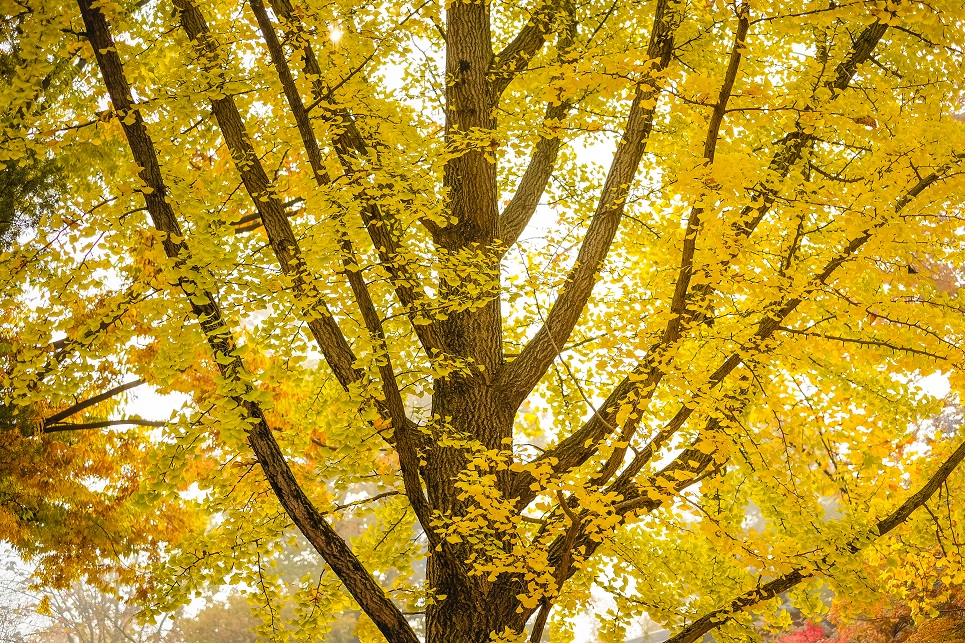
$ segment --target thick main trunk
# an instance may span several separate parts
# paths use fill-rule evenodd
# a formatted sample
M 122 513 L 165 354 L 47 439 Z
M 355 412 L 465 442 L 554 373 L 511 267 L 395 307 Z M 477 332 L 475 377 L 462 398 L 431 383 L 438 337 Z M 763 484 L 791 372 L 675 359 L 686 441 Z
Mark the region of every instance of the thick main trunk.
M 488 643 L 494 633 L 502 633 L 508 628 L 516 630 L 521 629 L 520 615 L 515 612 L 517 604 L 512 595 L 486 584 L 486 590 L 462 579 L 448 568 L 443 558 L 431 555 L 427 567 L 427 579 L 436 596 L 446 596 L 428 607 L 426 614 L 426 643 Z
M 488 640 L 492 615 L 479 600 L 479 593 L 466 583 L 458 578 L 438 556 L 432 556 L 427 563 L 427 580 L 437 601 L 428 607 L 426 615 L 426 643 L 472 642 Z
M 441 229 L 434 240 L 453 257 L 464 251 L 487 253 L 488 273 L 497 277 L 476 299 L 490 298 L 487 302 L 471 309 L 454 311 L 441 323 L 448 351 L 461 358 L 468 358 L 484 377 L 494 372 L 502 362 L 501 328 L 498 289 L 499 256 L 491 249 L 498 232 L 498 213 L 495 154 L 496 150 L 493 104 L 487 75 L 493 58 L 488 3 L 454 2 L 447 9 L 446 88 L 446 146 L 456 155 L 447 161 L 444 170 L 444 183 L 449 201 L 449 210 L 454 223 Z M 445 298 L 450 287 L 459 288 L 443 283 L 441 295 Z
M 510 407 L 503 403 L 499 392 L 477 377 L 456 377 L 437 380 L 434 384 L 433 417 L 445 419 L 434 427 L 433 447 L 427 452 L 424 476 L 429 503 L 435 510 L 458 519 L 475 502 L 473 498 L 459 500 L 462 490 L 454 485 L 466 469 L 473 450 L 460 446 L 442 446 L 438 444 L 471 437 L 472 441 L 489 450 L 498 450 L 507 446 L 501 441 L 512 434 L 513 415 L 505 411 Z M 489 641 L 492 633 L 518 627 L 516 591 L 509 591 L 498 582 L 491 582 L 483 575 L 467 576 L 468 566 L 461 570 L 452 566 L 482 553 L 477 547 L 465 542 L 445 544 L 447 552 L 431 552 L 427 565 L 427 584 L 433 595 L 440 598 L 426 609 L 426 643 L 466 643 Z M 502 494 L 509 494 L 510 482 L 508 470 L 495 471 L 497 486 Z

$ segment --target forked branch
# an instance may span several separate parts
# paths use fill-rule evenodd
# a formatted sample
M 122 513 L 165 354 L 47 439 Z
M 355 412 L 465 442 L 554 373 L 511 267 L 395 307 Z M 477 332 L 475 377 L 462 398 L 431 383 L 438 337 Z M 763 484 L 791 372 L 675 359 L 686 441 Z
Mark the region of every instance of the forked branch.
M 570 22 L 574 21 L 575 4 L 570 0 L 549 0 L 536 8 L 530 16 L 526 24 L 511 42 L 495 55 L 490 68 L 490 91 L 494 101 L 503 93 L 515 77 L 528 66 L 530 60 L 538 53 L 552 31 L 557 12 L 562 11 Z
M 508 404 L 515 408 L 525 399 L 544 374 L 558 354 L 557 348 L 565 344 L 581 316 L 620 224 L 630 186 L 637 171 L 653 127 L 654 113 L 659 93 L 658 75 L 669 65 L 673 49 L 673 38 L 680 16 L 670 10 L 670 0 L 660 0 L 657 4 L 648 50 L 650 65 L 645 76 L 637 85 L 623 138 L 613 159 L 597 207 L 564 288 L 543 325 L 522 351 L 519 357 L 502 368 L 497 376 L 497 384 L 506 392 Z
M 647 377 L 635 391 L 639 395 L 640 390 L 648 400 L 661 381 L 674 346 L 681 337 L 691 293 L 691 282 L 694 271 L 694 262 L 704 209 L 699 203 L 692 206 L 688 217 L 681 250 L 680 265 L 670 308 L 671 314 L 660 342 L 648 350 Z M 707 168 L 713 166 L 720 131 L 733 90 L 743 57 L 749 26 L 749 4 L 743 3 L 737 9 L 737 25 L 726 69 L 717 102 L 712 113 L 705 138 L 703 159 Z M 597 477 L 597 484 L 603 484 L 613 476 L 626 456 L 628 442 L 633 439 L 642 411 L 636 410 L 622 429 L 619 441 L 622 445 L 616 447 Z

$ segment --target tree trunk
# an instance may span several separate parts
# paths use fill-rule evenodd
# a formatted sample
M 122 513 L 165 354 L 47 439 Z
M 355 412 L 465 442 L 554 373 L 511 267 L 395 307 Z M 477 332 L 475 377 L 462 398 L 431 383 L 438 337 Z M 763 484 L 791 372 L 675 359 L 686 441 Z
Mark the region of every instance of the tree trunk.
M 475 576 L 467 582 L 461 574 L 455 573 L 440 555 L 430 555 L 427 566 L 427 580 L 435 595 L 446 597 L 427 607 L 426 618 L 426 643 L 488 643 L 493 635 L 502 633 L 508 628 L 517 632 L 523 629 L 527 614 L 517 613 L 518 602 L 515 597 L 516 591 L 510 591 L 505 582 L 494 585 L 487 582 L 485 577 Z
M 477 591 L 462 579 L 457 578 L 438 555 L 430 556 L 427 566 L 427 580 L 434 594 L 438 597 L 446 597 L 428 607 L 426 615 L 426 643 L 455 643 L 460 642 L 471 643 L 487 641 L 492 630 L 491 622 L 494 615 L 488 612 Z
M 427 453 L 424 473 L 429 504 L 444 515 L 459 516 L 465 514 L 471 502 L 458 499 L 461 491 L 454 483 L 466 468 L 471 452 L 462 448 L 438 446 L 439 439 L 470 436 L 488 451 L 508 448 L 501 440 L 511 435 L 514 415 L 499 390 L 477 375 L 467 377 L 454 375 L 434 382 L 433 416 L 443 420 L 434 427 L 433 446 Z M 470 643 L 490 641 L 491 634 L 503 632 L 507 627 L 519 631 L 526 617 L 517 613 L 519 589 L 516 580 L 502 576 L 496 583 L 488 581 L 485 575 L 467 575 L 468 566 L 460 565 L 475 553 L 469 543 L 444 543 L 445 552 L 432 551 L 427 562 L 427 583 L 433 595 L 440 598 L 426 609 L 426 643 Z M 504 497 L 508 497 L 511 480 L 507 470 L 493 472 Z

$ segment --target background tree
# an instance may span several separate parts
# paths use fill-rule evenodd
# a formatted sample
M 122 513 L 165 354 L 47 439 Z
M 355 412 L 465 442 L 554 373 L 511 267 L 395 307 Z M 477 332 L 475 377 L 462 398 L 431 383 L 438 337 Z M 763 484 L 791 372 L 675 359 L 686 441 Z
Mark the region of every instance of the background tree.
M 179 619 L 168 640 L 186 643 L 254 643 L 257 639 L 255 633 L 258 622 L 251 612 L 251 608 L 241 594 L 233 594 L 224 601 L 215 602 L 204 608 L 194 617 Z
M 910 607 L 893 601 L 890 605 L 879 605 L 877 610 L 862 616 L 838 622 L 836 627 L 831 623 L 826 623 L 824 627 L 808 623 L 792 632 L 774 638 L 775 643 L 957 643 L 965 640 L 965 623 L 961 601 L 950 600 L 931 608 L 929 615 L 921 614 L 913 616 Z
M 137 575 L 135 570 L 105 564 L 108 551 L 115 560 L 136 550 L 143 555 L 158 545 L 150 541 L 182 531 L 189 522 L 181 502 L 162 502 L 155 508 L 169 515 L 169 523 L 148 531 L 144 526 L 158 522 L 148 513 L 134 508 L 154 504 L 140 487 L 140 478 L 151 447 L 143 432 L 114 430 L 139 426 L 158 427 L 160 422 L 116 415 L 128 391 L 144 383 L 138 379 L 122 380 L 123 372 L 108 360 L 80 360 L 66 342 L 17 335 L 27 304 L 15 295 L 16 289 L 5 289 L 1 300 L 5 326 L 0 332 L 0 539 L 14 544 L 23 556 L 32 558 L 42 578 L 53 586 L 64 590 L 78 574 L 89 569 L 122 571 L 127 579 Z M 70 163 L 81 157 L 57 153 L 48 134 L 21 136 L 33 122 L 61 104 L 75 89 L 87 61 L 82 58 L 53 58 L 31 69 L 38 75 L 26 83 L 23 75 L 31 53 L 39 43 L 24 42 L 24 23 L 32 17 L 30 4 L 16 3 L 3 7 L 4 20 L 0 26 L 0 101 L 3 126 L 0 149 L 0 249 L 4 250 L 5 269 L 18 270 L 34 251 L 18 244 L 16 238 L 43 235 L 42 218 L 58 211 L 69 188 Z M 35 372 L 29 387 L 32 397 L 12 377 L 20 363 L 40 356 L 48 360 L 47 366 Z M 82 327 L 96 317 L 77 310 L 73 322 Z M 74 372 L 69 363 L 74 360 L 78 370 Z M 31 279 L 45 278 L 35 273 Z
M 13 311 L 0 330 L 17 343 L 3 383 L 19 408 L 64 404 L 102 368 L 190 399 L 158 433 L 137 476 L 142 494 L 129 515 L 182 505 L 189 490 L 212 518 L 204 527 L 185 522 L 149 541 L 164 554 L 136 590 L 151 611 L 167 612 L 211 583 L 245 584 L 262 597 L 264 627 L 283 638 L 282 584 L 267 564 L 293 523 L 326 563 L 302 580 L 292 618 L 306 637 L 343 612 L 360 609 L 359 638 L 435 642 L 569 638 L 570 619 L 602 588 L 618 607 L 602 636 L 619 641 L 627 622 L 646 612 L 688 643 L 707 634 L 742 641 L 759 617 L 781 621 L 780 595 L 813 612 L 822 583 L 840 594 L 868 594 L 867 570 L 885 568 L 905 583 L 918 571 L 919 551 L 960 530 L 963 503 L 946 501 L 943 515 L 928 504 L 961 495 L 962 440 L 935 427 L 943 406 L 961 401 L 962 284 L 945 269 L 962 264 L 963 127 L 959 121 L 965 10 L 960 2 L 753 3 L 594 0 L 363 4 L 348 2 L 77 3 L 3 0 L 18 23 L 18 57 L 11 84 L 41 92 L 52 64 L 76 70 L 52 103 L 3 120 L 7 150 L 45 149 L 68 166 L 63 200 L 0 265 L 0 283 Z M 923 568 L 961 583 L 961 560 L 946 543 L 941 561 Z M 370 515 L 365 531 L 346 540 L 331 520 Z M 751 507 L 761 513 L 760 528 L 744 528 Z M 67 529 L 41 547 L 56 550 Z
M 20 562 L 8 546 L 4 545 L 0 550 L 0 643 L 24 643 L 27 635 L 37 624 L 39 616 L 34 613 L 35 602 L 32 595 L 25 591 L 26 587 L 24 580 L 27 575 Z
M 257 599 L 265 597 L 251 591 L 243 592 L 234 587 L 226 597 L 216 596 L 209 599 L 206 606 L 190 618 L 178 618 L 166 641 L 173 643 L 229 643 L 235 641 L 257 641 L 259 630 L 267 638 L 282 638 L 287 634 L 330 643 L 359 643 L 356 633 L 359 614 L 356 610 L 349 610 L 326 623 L 316 624 L 313 632 L 298 631 L 307 626 L 293 617 L 297 612 L 301 579 L 318 571 L 318 563 L 310 544 L 293 533 L 285 547 L 276 553 L 269 562 L 273 577 L 277 578 L 277 584 L 272 587 L 274 600 L 268 605 L 271 620 L 264 624 L 257 616 Z M 343 537 L 360 533 L 364 528 L 363 524 L 342 523 L 334 525 Z
M 76 583 L 69 588 L 48 593 L 41 609 L 45 612 L 51 622 L 37 632 L 31 633 L 30 640 L 37 643 L 161 643 L 166 640 L 172 625 L 167 615 L 150 624 L 139 621 L 137 606 L 131 602 L 130 597 L 120 596 L 106 588 L 99 588 L 83 583 Z

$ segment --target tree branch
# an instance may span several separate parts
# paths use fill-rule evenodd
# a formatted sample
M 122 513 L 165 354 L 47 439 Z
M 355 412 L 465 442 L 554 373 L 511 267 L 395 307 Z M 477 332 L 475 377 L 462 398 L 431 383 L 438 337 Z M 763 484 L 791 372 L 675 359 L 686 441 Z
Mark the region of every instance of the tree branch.
M 656 510 L 668 499 L 708 477 L 719 473 L 721 465 L 708 469 L 713 460 L 712 456 L 698 451 L 691 446 L 655 475 L 649 485 L 658 490 L 659 498 L 652 498 L 633 482 L 618 488 L 616 484 L 607 490 L 625 496 L 615 507 L 622 520 L 631 513 L 642 511 L 648 512 Z M 669 639 L 666 643 L 694 643 L 702 636 L 727 620 L 730 614 L 778 595 L 816 573 L 817 569 L 829 567 L 832 563 L 828 554 L 810 571 L 801 568 L 763 585 L 731 602 L 728 607 L 711 612 Z M 965 457 L 965 442 L 941 466 L 925 485 L 891 514 L 876 525 L 875 532 L 878 537 L 884 536 L 906 520 L 918 508 L 924 505 L 945 482 L 952 472 Z M 583 558 L 589 557 L 603 541 L 599 539 L 590 539 L 582 530 L 574 540 L 568 533 L 555 539 L 548 553 L 548 561 L 559 571 L 563 562 L 579 549 Z M 578 506 L 575 496 L 570 496 L 566 501 L 566 513 L 569 517 Z M 861 550 L 860 539 L 855 539 L 844 548 L 852 554 Z M 676 471 L 687 471 L 693 476 L 683 480 L 674 479 Z M 720 425 L 712 420 L 707 426 L 716 428 Z M 565 581 L 572 573 L 571 569 L 559 582 Z M 590 514 L 584 510 L 579 516 L 584 519 Z M 539 531 L 548 529 L 548 522 Z
M 515 410 L 542 377 L 558 353 L 557 347 L 564 345 L 582 314 L 621 221 L 627 196 L 645 149 L 653 125 L 654 113 L 659 91 L 657 76 L 669 64 L 673 49 L 673 38 L 680 16 L 669 9 L 670 0 L 658 0 L 647 54 L 652 62 L 644 78 L 637 84 L 625 131 L 608 173 L 599 202 L 564 288 L 543 325 L 522 351 L 517 359 L 502 367 L 497 375 L 497 384 L 505 391 L 507 402 Z
M 568 579 L 575 573 L 577 568 L 571 564 L 574 556 L 578 551 L 583 560 L 588 559 L 604 541 L 596 533 L 592 539 L 585 528 L 592 523 L 592 512 L 581 508 L 575 494 L 564 498 L 559 491 L 557 497 L 560 509 L 570 523 L 567 530 L 550 544 L 547 553 L 547 560 L 552 571 L 558 591 Z M 616 507 L 633 503 L 633 511 L 652 511 L 660 507 L 671 494 L 678 494 L 719 470 L 715 468 L 710 472 L 684 480 L 671 481 L 658 487 L 664 491 L 659 499 L 652 499 L 644 495 L 635 487 L 628 490 L 632 497 Z M 538 607 L 521 611 L 521 619 L 524 624 L 537 608 L 541 612 L 534 627 L 540 624 L 540 619 L 544 619 L 553 603 L 548 600 L 541 602 Z M 537 543 L 555 524 L 548 519 L 538 522 L 542 525 L 533 539 Z M 667 479 L 671 464 L 656 476 Z M 630 510 L 619 511 L 621 524 Z
M 116 387 L 105 392 L 73 405 L 43 420 L 43 425 L 48 426 L 56 424 L 69 417 L 133 388 L 145 384 L 141 378 Z
M 832 92 L 832 97 L 847 89 L 859 66 L 868 60 L 889 26 L 876 21 L 864 29 L 854 42 L 845 59 L 836 66 L 834 79 L 824 83 L 824 87 Z M 732 229 L 738 242 L 751 236 L 776 201 L 781 187 L 780 183 L 773 181 L 764 181 L 750 190 L 760 204 L 744 206 Z M 792 167 L 801 159 L 804 152 L 815 139 L 813 133 L 804 132 L 802 121 L 798 120 L 793 131 L 789 132 L 777 142 L 777 148 L 768 165 L 768 173 L 783 179 L 787 177 Z M 715 271 L 721 272 L 727 269 L 738 255 L 740 244 L 738 243 L 716 264 Z M 688 297 L 691 301 L 711 294 L 711 280 L 705 280 Z M 814 110 L 813 105 L 807 105 L 804 111 Z
M 652 385 L 656 371 L 645 362 L 617 385 L 597 412 L 574 433 L 560 441 L 557 446 L 542 453 L 534 462 L 555 460 L 554 471 L 561 475 L 571 469 L 584 463 L 597 451 L 600 441 L 615 428 L 615 419 L 620 407 L 639 388 L 648 397 L 654 393 Z M 722 383 L 743 361 L 742 354 L 759 345 L 781 328 L 783 323 L 805 300 L 804 294 L 776 302 L 767 308 L 754 335 L 744 344 L 743 353 L 733 353 L 708 377 L 705 390 L 712 390 Z M 821 271 L 814 274 L 811 279 L 813 285 L 808 292 L 826 284 L 835 271 L 867 242 L 875 231 L 888 223 L 889 218 L 883 218 L 853 240 L 835 256 L 827 262 Z M 899 213 L 929 186 L 942 178 L 953 165 L 949 163 L 921 179 L 895 202 L 895 214 Z M 655 439 L 662 443 L 682 427 L 696 409 L 685 403 Z M 513 487 L 520 507 L 525 507 L 537 495 L 528 487 L 533 481 L 529 473 L 519 473 Z M 645 449 L 630 466 L 638 466 L 640 458 L 653 456 Z
M 490 89 L 494 104 L 518 73 L 526 69 L 530 61 L 542 47 L 552 30 L 557 11 L 562 9 L 571 24 L 574 20 L 575 4 L 569 0 L 550 0 L 537 8 L 530 16 L 527 22 L 514 39 L 495 55 L 489 69 Z
M 621 494 L 645 464 L 651 460 L 657 449 L 678 431 L 696 410 L 696 404 L 684 404 L 673 418 L 641 452 L 637 454 L 610 490 Z M 801 297 L 794 297 L 787 300 L 775 311 L 765 315 L 759 324 L 752 344 L 759 345 L 776 331 L 787 330 L 781 324 L 805 299 Z M 886 224 L 887 219 L 874 225 L 854 240 L 841 252 L 827 263 L 822 271 L 813 277 L 813 283 L 824 285 L 837 268 L 856 253 L 871 237 L 873 231 Z M 911 200 L 940 178 L 942 173 L 951 167 L 947 166 L 923 178 L 905 193 L 895 205 L 895 214 L 899 213 Z M 707 390 L 712 390 L 721 384 L 744 360 L 739 353 L 734 353 L 707 379 Z M 674 459 L 678 467 L 690 460 L 701 461 L 706 458 L 698 452 L 685 452 Z M 702 435 L 719 428 L 719 420 L 711 418 Z
M 261 216 L 258 211 L 244 216 L 233 223 L 235 235 L 262 227 Z M 303 203 L 304 199 L 300 197 L 285 202 L 282 204 L 290 217 L 296 216 L 298 211 L 291 209 L 296 205 Z
M 868 60 L 887 29 L 887 25 L 877 21 L 864 29 L 852 45 L 847 56 L 835 69 L 835 78 L 825 83 L 824 87 L 836 95 L 848 87 L 858 67 Z M 778 142 L 776 150 L 768 166 L 768 172 L 783 179 L 787 177 L 791 169 L 801 158 L 805 149 L 814 141 L 814 134 L 804 132 L 802 121 L 798 120 L 793 131 L 789 132 Z M 748 238 L 768 213 L 776 200 L 781 186 L 772 180 L 760 184 L 750 191 L 761 204 L 745 206 L 736 220 L 734 231 L 738 240 Z M 693 293 L 686 298 L 690 300 L 708 295 L 711 288 L 709 279 L 695 288 Z M 737 245 L 716 266 L 718 272 L 725 270 L 739 253 Z M 810 111 L 815 108 L 809 104 L 804 111 Z
M 231 399 L 254 421 L 248 432 L 248 439 L 276 496 L 292 520 L 336 573 L 351 594 L 388 640 L 394 643 L 419 643 L 405 618 L 367 571 L 343 540 L 313 505 L 296 480 L 259 406 L 245 398 L 247 392 Z M 100 9 L 92 7 L 92 0 L 78 0 L 91 46 L 135 161 L 141 168 L 139 176 L 150 189 L 143 194 L 156 229 L 165 233 L 163 244 L 165 253 L 180 265 L 190 261 L 191 257 L 171 206 L 164 197 L 167 193 L 154 147 L 140 112 L 135 103 L 106 20 Z M 179 281 L 215 357 L 227 358 L 216 361 L 223 377 L 238 383 L 245 382 L 245 367 L 237 353 L 233 335 L 222 315 L 213 293 L 208 293 L 196 282 L 183 275 Z
M 445 344 L 439 332 L 437 323 L 429 319 L 429 324 L 420 318 L 420 308 L 426 299 L 425 292 L 415 286 L 418 282 L 404 264 L 399 261 L 401 254 L 400 248 L 386 226 L 386 220 L 377 203 L 368 197 L 363 188 L 362 194 L 363 202 L 361 212 L 363 223 L 378 254 L 380 264 L 388 273 L 398 299 L 411 322 L 414 331 L 423 347 L 430 355 L 437 352 L 445 352 Z M 332 130 L 340 133 L 334 136 L 333 145 L 346 177 L 353 177 L 356 171 L 354 167 L 356 157 L 368 157 L 369 147 L 358 129 L 352 114 L 346 108 L 338 107 L 331 110 L 330 116 L 336 121 Z M 331 89 L 327 86 L 317 58 L 306 37 L 302 49 L 306 77 L 312 78 L 312 87 L 317 101 L 328 100 L 331 96 Z M 289 0 L 271 0 L 271 6 L 276 15 L 297 30 L 304 31 L 300 19 Z M 439 228 L 426 220 L 425 225 L 431 231 Z M 280 59 L 285 60 L 282 53 Z
M 381 354 L 378 367 L 386 404 L 392 423 L 406 494 L 431 546 L 438 546 L 439 540 L 431 525 L 431 517 L 419 474 L 419 459 L 414 432 L 405 413 L 403 401 L 395 376 L 381 320 L 361 273 L 349 264 L 355 263 L 352 243 L 347 235 L 340 235 L 346 273 L 367 329 Z M 318 143 L 281 46 L 262 0 L 249 0 L 273 63 L 282 85 L 291 110 L 299 125 L 299 130 L 318 185 L 329 183 L 323 167 Z
M 782 328 L 781 324 L 805 301 L 804 295 L 787 299 L 779 305 L 772 305 L 758 324 L 758 329 L 749 344 L 753 346 L 759 346 L 775 332 Z M 857 252 L 871 237 L 873 232 L 886 224 L 889 219 L 884 219 L 871 227 L 852 241 L 840 252 L 825 264 L 824 269 L 812 277 L 813 288 L 826 284 L 835 271 L 846 261 L 854 256 Z M 708 378 L 706 385 L 708 391 L 717 388 L 744 360 L 740 353 L 733 353 Z M 657 436 L 658 446 L 678 431 L 696 410 L 696 405 L 683 404 L 675 416 Z M 897 215 L 911 200 L 940 178 L 941 173 L 935 172 L 919 181 L 898 200 L 894 208 Z M 645 449 L 642 453 L 637 455 L 626 470 L 635 474 L 644 464 L 641 460 L 649 460 L 654 454 L 654 449 Z M 628 480 L 628 475 L 621 474 L 621 479 Z M 948 170 L 947 165 L 942 171 Z
M 869 59 L 880 40 L 887 30 L 888 25 L 877 21 L 864 29 L 852 45 L 846 58 L 835 68 L 835 78 L 823 85 L 835 95 L 845 90 L 850 84 L 858 67 Z M 804 132 L 801 121 L 795 123 L 795 130 L 781 139 L 768 167 L 769 171 L 783 178 L 787 176 L 790 170 L 800 159 L 804 151 L 814 138 L 813 134 Z M 759 206 L 747 206 L 742 211 L 736 231 L 740 237 L 748 237 L 771 208 L 778 194 L 779 186 L 763 184 L 751 191 L 763 201 Z M 814 110 L 813 106 L 808 105 L 807 111 Z
M 499 238 L 507 249 L 516 243 L 537 209 L 538 204 L 553 173 L 561 142 L 559 135 L 552 131 L 549 135 L 541 137 L 537 143 L 526 169 L 509 204 L 505 207 L 499 218 Z M 557 105 L 551 105 L 547 107 L 544 120 L 545 124 L 563 119 L 572 107 L 572 103 L 564 102 Z
M 678 317 L 672 317 L 662 338 L 649 349 L 647 361 L 633 370 L 633 374 L 619 383 L 601 407 L 577 432 L 561 441 L 557 447 L 539 457 L 558 459 L 557 471 L 566 471 L 567 467 L 578 466 L 596 452 L 599 440 L 611 429 L 619 408 L 630 395 L 642 389 L 646 399 L 653 395 L 654 390 L 662 375 L 655 366 L 661 362 L 669 338 L 679 337 Z M 858 66 L 868 58 L 887 29 L 887 25 L 876 22 L 864 29 L 852 47 L 847 58 L 838 65 L 835 78 L 825 86 L 835 92 L 843 91 L 849 84 Z M 783 177 L 800 158 L 810 139 L 799 127 L 784 137 L 769 165 L 771 171 Z M 755 192 L 761 196 L 763 204 L 757 208 L 749 206 L 742 211 L 736 231 L 739 237 L 748 237 L 764 217 L 776 199 L 778 188 L 763 186 Z M 714 154 L 719 124 L 725 110 L 721 108 L 719 99 L 705 143 L 705 154 Z M 707 295 L 711 282 L 701 283 L 689 296 L 681 286 L 681 280 L 678 276 L 675 292 L 675 301 L 682 290 L 684 295 L 678 298 L 684 303 L 692 298 Z M 920 184 L 907 193 L 896 206 L 898 211 L 928 185 Z M 527 476 L 521 474 L 514 487 L 526 497 L 529 482 L 524 480 Z M 720 261 L 719 269 L 726 268 L 736 256 L 736 252 Z M 641 385 L 635 387 L 632 380 L 641 381 Z M 604 472 L 613 472 L 612 464 Z M 729 94 L 722 89 L 722 98 Z M 832 272 L 837 267 L 828 265 Z
M 154 291 L 147 293 L 140 292 L 138 288 L 129 285 L 121 295 L 118 301 L 114 302 L 116 306 L 115 310 L 109 311 L 109 317 L 101 320 L 94 329 L 84 330 L 79 337 L 73 338 L 67 337 L 51 342 L 48 350 L 52 349 L 52 353 L 34 377 L 35 385 L 42 381 L 49 374 L 65 359 L 68 354 L 86 346 L 103 331 L 107 330 L 127 313 L 132 305 L 137 303 L 149 296 Z
M 693 205 L 689 214 L 683 240 L 679 270 L 670 307 L 671 315 L 659 344 L 648 350 L 648 375 L 644 383 L 649 398 L 662 379 L 667 365 L 664 359 L 681 337 L 690 298 L 690 286 L 693 273 L 693 262 L 697 246 L 697 240 L 700 230 L 700 219 L 704 211 L 700 205 Z M 713 165 L 721 127 L 742 60 L 749 26 L 749 6 L 746 2 L 737 8 L 738 20 L 726 70 L 718 98 L 709 122 L 704 147 L 704 160 L 707 168 Z M 618 446 L 614 450 L 596 480 L 602 485 L 613 476 L 625 458 L 628 446 Z M 619 442 L 627 444 L 632 439 L 642 412 L 638 410 L 633 416 L 636 421 L 629 421 L 621 432 Z M 695 199 L 699 202 L 703 197 Z
M 550 178 L 553 173 L 561 143 L 558 132 L 554 130 L 566 116 L 574 103 L 568 100 L 561 100 L 557 103 L 547 105 L 544 117 L 544 127 L 549 129 L 549 134 L 541 136 L 512 198 L 499 217 L 499 237 L 506 249 L 514 245 L 534 214 Z M 558 52 L 563 55 L 571 46 L 576 35 L 576 24 L 571 15 L 571 22 L 559 38 Z
M 113 420 L 83 423 L 68 423 L 45 425 L 40 433 L 44 434 L 60 432 L 75 431 L 97 429 L 125 425 L 156 427 L 154 428 L 166 426 L 167 422 L 163 421 L 152 421 L 134 418 L 131 419 Z
M 212 108 L 226 144 L 247 191 L 260 215 L 273 250 L 284 274 L 292 277 L 298 305 L 308 319 L 307 324 L 326 361 L 344 390 L 363 377 L 354 367 L 356 358 L 345 337 L 317 289 L 312 285 L 314 280 L 308 271 L 284 207 L 258 158 L 232 96 L 211 99 Z M 213 70 L 218 58 L 217 44 L 210 38 L 207 24 L 197 7 L 189 0 L 175 0 L 175 6 L 179 9 L 182 26 L 190 39 L 204 51 L 206 56 L 201 62 L 209 72 Z
M 865 347 L 880 348 L 888 349 L 897 352 L 904 352 L 927 357 L 941 361 L 945 361 L 949 358 L 929 351 L 900 345 L 889 341 L 873 339 L 852 338 L 780 326 L 775 330 L 782 332 L 807 337 L 816 337 L 837 342 L 854 344 Z

